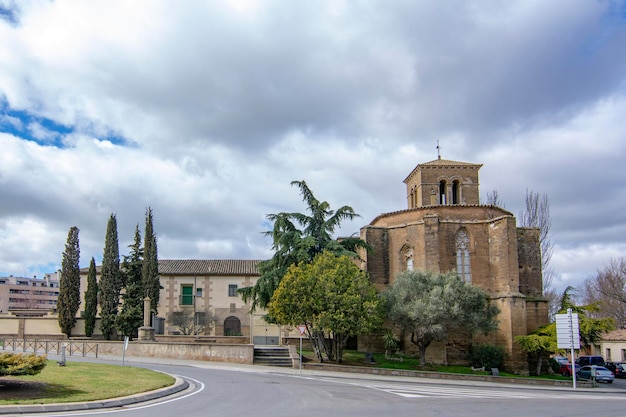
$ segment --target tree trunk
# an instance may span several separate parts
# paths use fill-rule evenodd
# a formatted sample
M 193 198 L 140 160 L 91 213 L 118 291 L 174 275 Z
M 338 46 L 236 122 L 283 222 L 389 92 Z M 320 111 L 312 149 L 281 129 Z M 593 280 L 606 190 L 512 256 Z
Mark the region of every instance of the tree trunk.
M 323 358 L 321 350 L 322 349 L 320 345 L 319 344 L 318 332 L 313 332 L 312 334 L 309 330 L 309 340 L 320 363 L 321 363 L 323 362 Z
M 540 352 L 537 356 L 536 374 L 538 376 L 542 375 L 541 374 L 542 362 L 542 356 Z

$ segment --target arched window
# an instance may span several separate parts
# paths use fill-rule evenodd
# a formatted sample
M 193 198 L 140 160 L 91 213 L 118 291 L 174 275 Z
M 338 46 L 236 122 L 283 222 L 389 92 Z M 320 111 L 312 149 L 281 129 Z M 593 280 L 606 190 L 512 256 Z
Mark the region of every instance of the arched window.
M 404 244 L 400 250 L 400 263 L 402 271 L 411 271 L 414 269 L 413 248 L 408 244 Z
M 413 260 L 413 253 L 412 249 L 408 249 L 405 254 L 405 262 L 406 270 L 408 271 L 412 271 L 414 267 Z
M 460 204 L 460 184 L 458 180 L 454 180 L 452 184 L 452 204 Z
M 457 268 L 457 273 L 460 278 L 466 282 L 471 282 L 470 258 L 469 243 L 470 243 L 468 233 L 463 229 L 458 231 L 456 238 L 456 246 Z
M 445 205 L 447 204 L 446 197 L 446 182 L 442 180 L 439 185 L 439 204 L 441 205 Z
M 230 316 L 225 319 L 224 324 L 224 336 L 237 336 L 241 335 L 241 322 L 236 316 Z

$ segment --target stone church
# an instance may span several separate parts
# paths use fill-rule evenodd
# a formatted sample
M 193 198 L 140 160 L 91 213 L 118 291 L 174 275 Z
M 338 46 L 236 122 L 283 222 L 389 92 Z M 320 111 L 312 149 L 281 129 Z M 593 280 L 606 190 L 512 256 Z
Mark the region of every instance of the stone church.
M 505 347 L 506 357 L 506 368 L 520 372 L 527 371 L 526 356 L 514 342 L 514 336 L 527 334 L 548 322 L 548 304 L 542 293 L 541 257 L 538 228 L 517 228 L 515 215 L 499 207 L 479 204 L 479 170 L 483 165 L 439 159 L 417 165 L 405 179 L 407 199 L 407 209 L 379 215 L 369 224 L 361 228 L 361 238 L 372 246 L 373 251 L 364 255 L 364 267 L 379 290 L 383 290 L 393 282 L 395 276 L 404 270 L 417 269 L 438 272 L 455 271 L 460 278 L 485 290 L 493 303 L 499 308 L 499 329 L 489 336 L 475 336 L 473 343 L 490 343 Z M 466 362 L 469 340 L 456 336 L 443 343 L 429 347 L 427 351 L 427 361 L 450 364 Z M 407 341 L 405 349 L 412 345 Z

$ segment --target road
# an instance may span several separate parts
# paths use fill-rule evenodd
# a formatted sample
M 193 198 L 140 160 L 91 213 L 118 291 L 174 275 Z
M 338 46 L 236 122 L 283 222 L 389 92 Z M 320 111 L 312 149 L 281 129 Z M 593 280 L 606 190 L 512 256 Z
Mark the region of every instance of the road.
M 191 388 L 175 396 L 126 408 L 87 412 L 36 414 L 40 416 L 96 416 L 145 417 L 178 416 L 184 417 L 237 416 L 280 417 L 284 416 L 313 417 L 449 416 L 482 416 L 530 417 L 582 416 L 623 417 L 626 413 L 626 391 L 621 384 L 603 385 L 597 389 L 560 389 L 467 382 L 331 373 L 294 370 L 288 373 L 264 367 L 216 367 L 212 365 L 191 366 L 183 364 L 164 365 L 126 362 L 130 365 L 143 366 L 184 377 L 191 383 Z

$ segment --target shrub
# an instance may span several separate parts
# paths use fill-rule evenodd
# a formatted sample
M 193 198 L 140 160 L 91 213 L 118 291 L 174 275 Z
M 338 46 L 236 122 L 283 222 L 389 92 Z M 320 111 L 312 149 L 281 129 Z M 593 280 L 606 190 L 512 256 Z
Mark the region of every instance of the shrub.
M 486 369 L 497 368 L 501 368 L 504 362 L 505 357 L 505 353 L 503 348 L 499 346 L 488 344 L 482 344 L 480 345 L 473 346 L 470 355 L 470 362 L 473 367 L 483 367 Z
M 46 356 L 38 356 L 34 354 L 25 355 L 6 352 L 1 354 L 0 355 L 0 376 L 5 376 L 10 375 L 14 376 L 29 375 L 35 375 L 41 372 L 46 365 Z

